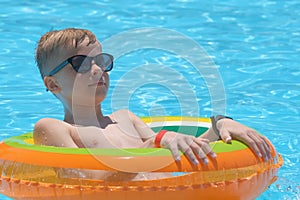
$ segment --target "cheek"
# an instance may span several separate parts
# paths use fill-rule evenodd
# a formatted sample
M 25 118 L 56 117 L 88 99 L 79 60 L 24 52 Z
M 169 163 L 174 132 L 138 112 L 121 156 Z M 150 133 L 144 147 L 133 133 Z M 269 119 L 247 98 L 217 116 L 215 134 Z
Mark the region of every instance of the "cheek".
M 110 79 L 108 74 L 106 72 L 106 78 L 105 76 L 106 80 L 106 83 L 107 89 L 110 85 Z
M 81 81 L 82 83 L 82 77 L 78 76 L 71 71 L 67 72 L 69 73 L 65 73 L 65 75 L 60 77 L 60 82 L 62 86 L 62 91 L 67 95 L 73 95 L 77 92 L 75 91 L 79 91 L 82 86 Z
M 64 80 L 63 81 L 66 88 L 71 90 L 71 92 L 74 88 L 78 87 L 75 85 L 78 85 L 78 83 L 77 79 L 73 78 L 64 78 Z

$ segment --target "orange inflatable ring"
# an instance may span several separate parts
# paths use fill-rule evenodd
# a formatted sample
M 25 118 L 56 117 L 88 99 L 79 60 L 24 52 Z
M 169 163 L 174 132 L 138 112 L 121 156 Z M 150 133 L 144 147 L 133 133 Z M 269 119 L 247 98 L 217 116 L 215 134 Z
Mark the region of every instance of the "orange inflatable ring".
M 231 145 L 218 141 L 210 144 L 217 155 L 216 161 L 210 159 L 208 166 L 200 164 L 195 168 L 183 155 L 179 164 L 174 162 L 169 150 L 159 148 L 129 149 L 100 149 L 64 148 L 34 145 L 31 132 L 23 135 L 9 138 L 0 143 L 0 170 L 1 174 L 0 189 L 1 193 L 15 199 L 75 199 L 140 200 L 166 199 L 179 200 L 185 199 L 189 200 L 210 199 L 253 199 L 261 194 L 272 183 L 276 180 L 277 171 L 283 163 L 281 156 L 277 153 L 272 145 L 272 159 L 266 162 L 255 156 L 247 146 L 237 141 L 233 141 Z M 86 178 L 81 176 L 77 177 L 59 176 L 57 171 L 66 170 L 100 170 L 129 172 L 166 173 L 175 173 L 174 176 L 160 179 L 128 181 L 111 181 Z M 148 117 L 142 119 L 147 123 L 157 132 L 162 129 L 176 131 L 197 136 L 204 132 L 210 125 L 210 119 L 206 118 L 180 117 Z

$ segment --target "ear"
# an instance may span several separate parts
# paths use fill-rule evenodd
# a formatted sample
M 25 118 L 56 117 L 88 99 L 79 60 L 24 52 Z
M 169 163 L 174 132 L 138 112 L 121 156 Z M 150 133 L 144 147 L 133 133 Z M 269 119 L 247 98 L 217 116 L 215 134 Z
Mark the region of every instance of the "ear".
M 60 85 L 59 84 L 55 78 L 51 76 L 45 76 L 44 79 L 44 83 L 47 89 L 53 93 L 57 93 L 61 91 Z

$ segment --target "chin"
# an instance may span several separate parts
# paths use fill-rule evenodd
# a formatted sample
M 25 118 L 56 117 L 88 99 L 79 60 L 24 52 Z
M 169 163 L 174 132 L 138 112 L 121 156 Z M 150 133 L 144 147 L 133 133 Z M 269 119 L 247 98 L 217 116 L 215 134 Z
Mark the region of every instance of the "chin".
M 106 93 L 105 95 L 97 95 L 95 96 L 95 100 L 96 104 L 98 104 L 102 102 L 106 97 Z

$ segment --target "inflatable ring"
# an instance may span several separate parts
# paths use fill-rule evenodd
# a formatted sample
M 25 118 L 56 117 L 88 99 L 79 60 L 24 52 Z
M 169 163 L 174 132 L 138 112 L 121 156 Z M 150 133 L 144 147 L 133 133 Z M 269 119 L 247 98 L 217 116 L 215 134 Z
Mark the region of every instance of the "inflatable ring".
M 33 145 L 32 132 L 9 138 L 0 143 L 0 170 L 1 174 L 0 185 L 0 192 L 15 199 L 79 199 L 136 200 L 141 199 L 145 200 L 162 199 L 182 200 L 210 199 L 253 199 L 261 194 L 272 183 L 276 180 L 277 171 L 283 163 L 282 157 L 277 153 L 271 143 L 272 159 L 266 162 L 259 158 L 246 146 L 238 141 L 234 141 L 230 144 L 226 144 L 221 141 L 214 142 L 209 144 L 217 155 L 216 160 L 210 159 L 208 165 L 200 164 L 195 168 L 183 155 L 180 162 L 174 162 L 169 150 L 158 148 L 128 149 L 96 149 L 74 148 L 63 148 L 37 145 Z M 142 119 L 156 132 L 162 129 L 175 131 L 196 136 L 201 135 L 210 125 L 210 119 L 206 118 L 180 117 L 148 117 Z M 89 178 L 77 172 L 77 177 L 60 175 L 63 170 L 74 171 L 88 170 L 93 171 L 106 171 L 128 173 L 159 173 L 173 174 L 169 177 L 146 180 L 124 180 L 112 181 Z

